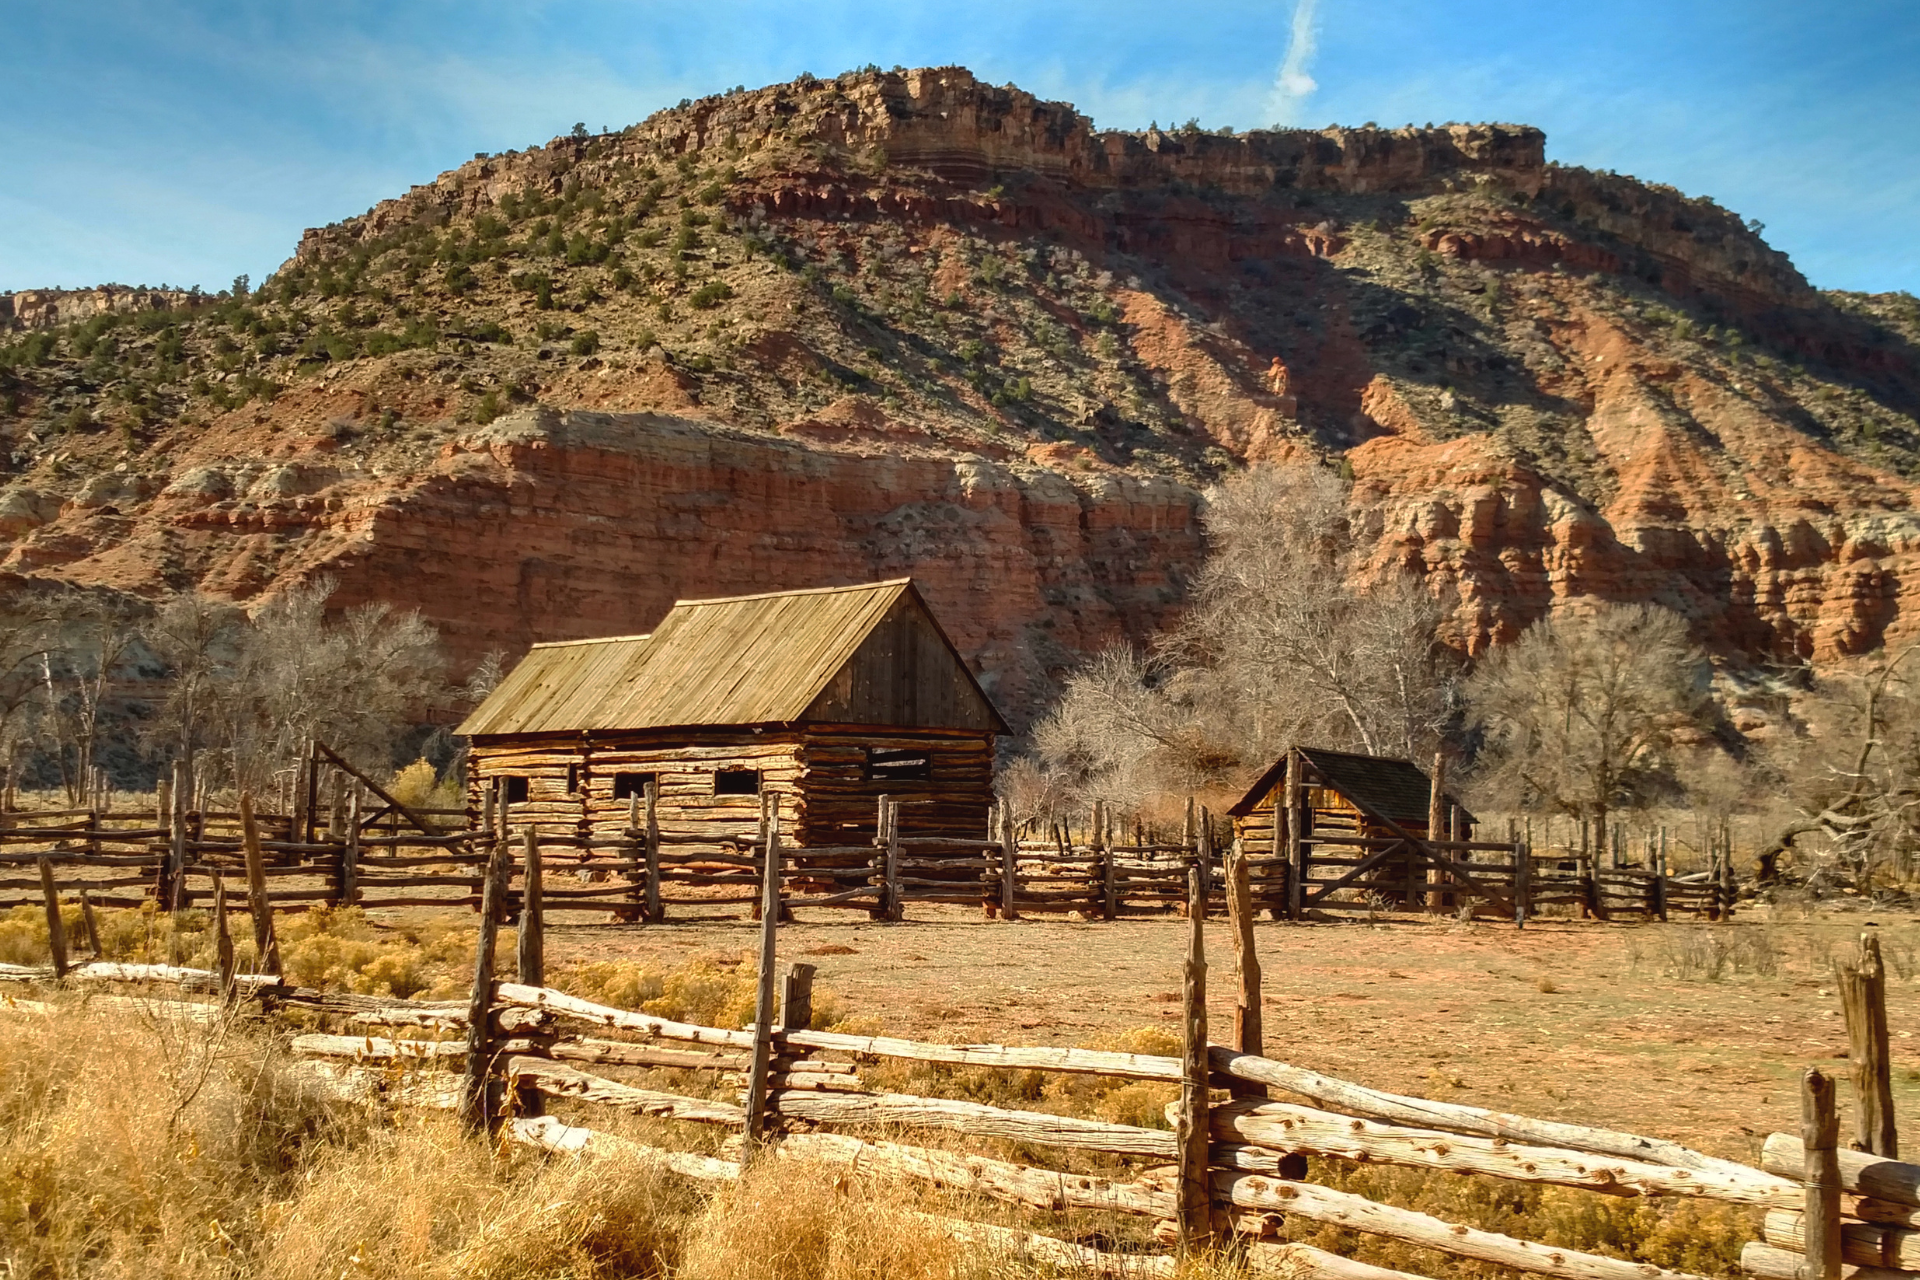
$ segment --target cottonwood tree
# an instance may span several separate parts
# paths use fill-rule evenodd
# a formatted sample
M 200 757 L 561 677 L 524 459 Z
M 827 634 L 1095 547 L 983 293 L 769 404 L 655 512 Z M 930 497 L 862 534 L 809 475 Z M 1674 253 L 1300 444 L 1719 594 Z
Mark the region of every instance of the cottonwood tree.
M 1504 801 L 1517 807 L 1549 810 L 1594 823 L 1597 847 L 1606 848 L 1611 815 L 1676 796 L 1681 788 L 1675 772 L 1677 746 L 1706 723 L 1708 670 L 1704 655 L 1690 642 L 1685 622 L 1676 614 L 1653 606 L 1602 604 L 1588 613 L 1545 619 L 1528 628 L 1517 641 L 1488 655 L 1464 688 L 1470 723 L 1485 732 L 1487 745 L 1479 764 L 1486 786 Z
M 48 642 L 39 656 L 46 711 L 44 722 L 51 736 L 52 753 L 70 803 L 78 803 L 90 788 L 99 748 L 103 717 L 139 636 L 135 604 L 114 597 L 77 594 L 55 602 L 50 611 Z
M 199 752 L 219 741 L 223 704 L 231 693 L 237 663 L 248 634 L 248 620 L 239 606 L 188 590 L 165 602 L 141 628 L 141 639 L 166 668 L 166 690 L 150 735 L 186 767 L 186 795 L 195 795 Z
M 264 790 L 275 768 L 296 757 L 310 738 L 316 738 L 367 768 L 387 766 L 393 743 L 413 713 L 442 696 L 444 662 L 437 632 L 414 611 L 397 611 L 382 602 L 358 606 L 329 622 L 326 608 L 336 584 L 325 578 L 282 592 L 256 612 L 241 647 L 226 714 L 228 742 L 236 785 Z
M 1204 519 L 1213 545 L 1194 587 L 1194 604 L 1181 624 L 1143 657 L 1119 650 L 1101 655 L 1069 680 L 1059 705 L 1035 730 L 1041 759 L 1089 789 L 1193 787 L 1263 766 L 1288 745 L 1301 742 L 1419 758 L 1431 751 L 1453 708 L 1454 670 L 1435 634 L 1440 609 L 1425 588 L 1406 574 L 1370 579 L 1349 522 L 1347 486 L 1322 467 L 1254 468 L 1210 491 Z

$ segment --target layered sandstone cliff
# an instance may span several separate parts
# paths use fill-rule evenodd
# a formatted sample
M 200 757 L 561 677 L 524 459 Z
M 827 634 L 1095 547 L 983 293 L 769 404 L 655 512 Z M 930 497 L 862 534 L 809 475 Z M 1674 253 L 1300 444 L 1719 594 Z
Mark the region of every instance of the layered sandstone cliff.
M 1586 598 L 1651 599 L 1686 611 L 1703 639 L 1732 663 L 1835 660 L 1913 631 L 1899 602 L 1920 580 L 1920 357 L 1892 302 L 1834 305 L 1733 213 L 1673 190 L 1547 164 L 1539 131 L 1503 125 L 1217 134 L 1100 132 L 1072 109 L 945 69 L 811 81 L 701 100 L 626 131 L 477 160 L 345 223 L 308 232 L 290 263 L 253 299 L 176 303 L 177 320 L 143 315 L 103 358 L 72 325 L 39 366 L 0 363 L 14 478 L 0 494 L 5 569 L 156 594 L 190 585 L 248 600 L 322 572 L 341 582 L 339 598 L 419 604 L 465 661 L 546 638 L 646 630 L 676 597 L 914 574 L 1006 710 L 1024 722 L 1074 662 L 1111 640 L 1141 641 L 1174 617 L 1205 548 L 1198 514 L 1205 485 L 1247 462 L 1343 468 L 1376 573 L 1413 569 L 1449 604 L 1448 640 L 1475 652 Z

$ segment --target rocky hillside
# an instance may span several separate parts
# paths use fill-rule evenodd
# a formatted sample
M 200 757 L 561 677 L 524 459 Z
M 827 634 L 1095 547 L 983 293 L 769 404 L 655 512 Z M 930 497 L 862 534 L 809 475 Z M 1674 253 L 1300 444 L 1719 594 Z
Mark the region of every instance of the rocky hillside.
M 1380 567 L 1415 568 L 1451 603 L 1450 640 L 1476 651 L 1575 596 L 1652 598 L 1686 610 L 1723 655 L 1755 662 L 1838 658 L 1914 629 L 1898 607 L 1906 582 L 1920 583 L 1920 307 L 1907 295 L 1823 295 L 1733 213 L 1665 187 L 1546 163 L 1541 132 L 1511 125 L 1265 132 L 1098 133 L 1083 115 L 951 68 L 811 80 L 690 102 L 626 130 L 476 160 L 348 222 L 307 232 L 290 262 L 250 295 L 19 294 L 0 302 L 3 569 L 154 594 L 193 585 L 246 600 L 319 572 L 339 579 L 341 598 L 417 602 L 469 660 L 493 646 L 650 627 L 673 597 L 913 573 L 1011 713 L 1030 715 L 1068 663 L 1115 636 L 1141 637 L 1173 615 L 1203 547 L 1196 505 L 1207 482 L 1252 460 L 1343 468 Z

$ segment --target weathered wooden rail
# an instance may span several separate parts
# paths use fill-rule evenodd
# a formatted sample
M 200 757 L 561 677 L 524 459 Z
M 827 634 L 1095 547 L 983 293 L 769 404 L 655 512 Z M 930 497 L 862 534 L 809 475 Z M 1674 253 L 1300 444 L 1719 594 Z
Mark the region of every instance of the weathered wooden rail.
M 939 1043 L 813 1029 L 811 966 L 777 958 L 786 855 L 773 822 L 760 861 L 761 953 L 755 1021 L 742 1029 L 696 1025 L 582 999 L 544 985 L 544 894 L 529 896 L 508 978 L 495 951 L 514 862 L 537 885 L 547 871 L 538 840 L 494 844 L 484 866 L 482 927 L 471 999 L 433 1004 L 290 989 L 271 976 L 94 963 L 70 969 L 66 982 L 166 982 L 333 1019 L 336 1027 L 294 1038 L 317 1087 L 369 1103 L 461 1109 L 473 1125 L 555 1153 L 646 1161 L 696 1180 L 731 1180 L 757 1161 L 794 1156 L 963 1191 L 1047 1214 L 1093 1212 L 1140 1220 L 1127 1248 L 1092 1249 L 1043 1234 L 1056 1224 L 1045 1216 L 1019 1231 L 929 1217 L 929 1227 L 972 1239 L 996 1239 L 1105 1275 L 1173 1275 L 1177 1250 L 1233 1243 L 1257 1272 L 1347 1280 L 1392 1280 L 1400 1274 L 1285 1240 L 1288 1219 L 1330 1224 L 1458 1257 L 1565 1280 L 1699 1280 L 1679 1272 L 1484 1230 L 1337 1190 L 1314 1180 L 1314 1159 L 1377 1163 L 1631 1197 L 1692 1197 L 1752 1208 L 1764 1223 L 1741 1257 L 1745 1273 L 1768 1280 L 1909 1280 L 1920 1273 L 1920 1167 L 1897 1160 L 1882 974 L 1871 939 L 1841 977 L 1858 1114 L 1853 1150 L 1842 1150 L 1831 1082 L 1809 1071 L 1803 1132 L 1769 1137 L 1757 1168 L 1662 1139 L 1379 1091 L 1264 1056 L 1251 857 L 1233 852 L 1222 870 L 1236 959 L 1228 1044 L 1209 1043 L 1208 962 L 1198 927 L 1188 929 L 1183 1056 L 1173 1057 L 1050 1047 Z M 869 1088 L 861 1073 L 876 1060 L 1101 1077 L 1167 1087 L 1166 1128 Z M 718 1156 L 640 1144 L 593 1128 L 586 1115 L 594 1107 L 732 1132 Z M 1080 1155 L 1071 1170 L 915 1140 L 931 1131 Z M 1205 864 L 1188 863 L 1186 915 L 1195 926 L 1205 912 Z M 0 980 L 47 982 L 56 972 L 0 965 Z

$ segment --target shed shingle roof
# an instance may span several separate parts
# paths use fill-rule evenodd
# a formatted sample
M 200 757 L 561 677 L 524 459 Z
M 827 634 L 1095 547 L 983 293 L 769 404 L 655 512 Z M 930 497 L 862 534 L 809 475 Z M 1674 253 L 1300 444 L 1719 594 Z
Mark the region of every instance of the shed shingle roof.
M 650 635 L 537 644 L 455 732 L 475 736 L 780 723 L 797 721 L 899 599 L 908 594 L 925 609 L 910 578 L 877 583 L 678 602 Z

